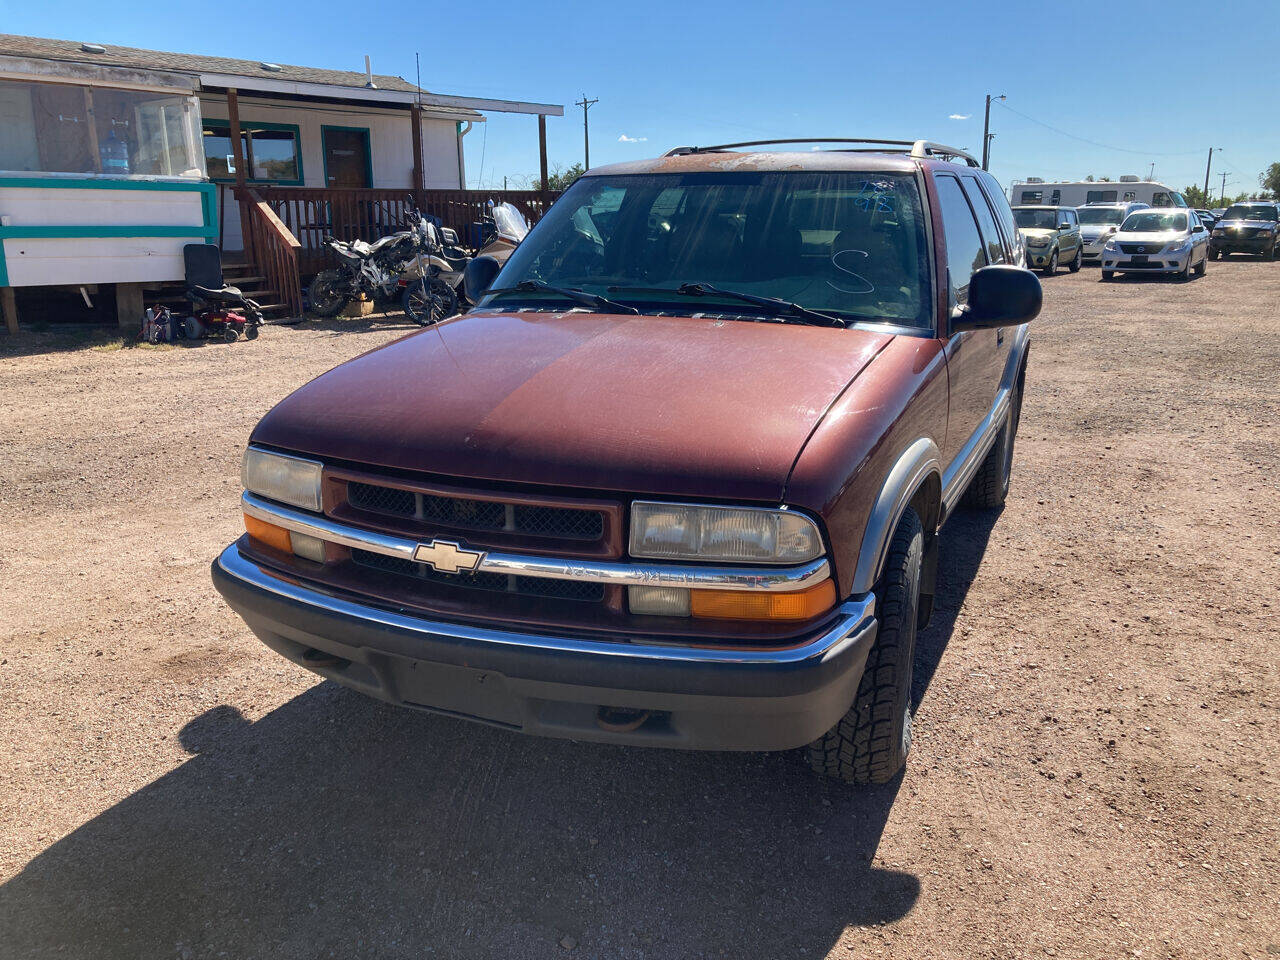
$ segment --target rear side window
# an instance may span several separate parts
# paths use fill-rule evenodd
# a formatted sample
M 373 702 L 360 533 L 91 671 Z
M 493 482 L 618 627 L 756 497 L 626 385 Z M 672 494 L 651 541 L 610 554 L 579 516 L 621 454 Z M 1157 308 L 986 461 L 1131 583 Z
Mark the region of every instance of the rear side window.
M 965 304 L 967 300 L 970 275 L 988 263 L 979 230 L 972 211 L 956 178 L 949 175 L 938 175 L 936 182 L 946 241 L 951 301 L 953 305 Z
M 979 188 L 977 180 L 971 177 L 962 177 L 961 182 L 972 208 L 976 214 L 987 257 L 988 263 L 1003 263 L 1006 259 L 1004 249 L 994 216 L 986 199 Z
M 1010 249 L 1016 249 L 1019 236 L 1012 211 L 997 181 L 989 173 L 980 174 L 989 201 L 1004 232 L 1006 242 Z

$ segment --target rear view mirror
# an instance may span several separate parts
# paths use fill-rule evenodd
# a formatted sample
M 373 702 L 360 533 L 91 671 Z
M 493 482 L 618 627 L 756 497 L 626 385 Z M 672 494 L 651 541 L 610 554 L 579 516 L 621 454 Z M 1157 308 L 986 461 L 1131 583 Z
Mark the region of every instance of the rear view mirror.
M 1039 278 L 1028 269 L 1003 264 L 984 267 L 973 273 L 969 283 L 968 302 L 951 320 L 950 332 L 954 333 L 970 329 L 985 329 L 1022 324 L 1035 318 L 1042 308 L 1042 290 Z
M 474 258 L 469 261 L 464 269 L 464 286 L 467 298 L 473 303 L 477 302 L 492 285 L 501 268 L 499 263 L 493 256 L 483 255 Z

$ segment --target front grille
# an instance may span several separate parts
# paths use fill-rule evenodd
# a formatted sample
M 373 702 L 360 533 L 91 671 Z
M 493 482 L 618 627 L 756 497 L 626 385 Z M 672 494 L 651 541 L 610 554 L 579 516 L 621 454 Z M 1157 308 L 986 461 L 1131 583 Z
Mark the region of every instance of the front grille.
M 604 535 L 604 514 L 595 510 L 505 504 L 493 501 L 417 493 L 400 489 L 353 481 L 347 484 L 347 501 L 354 508 L 387 515 L 417 519 L 463 529 L 507 532 L 536 537 L 584 541 L 599 541 Z
M 1163 249 L 1165 244 L 1155 243 L 1120 243 L 1119 245 L 1122 252 L 1129 254 L 1159 254 Z
M 604 588 L 603 584 L 483 572 L 450 574 L 439 573 L 426 564 L 367 551 L 352 549 L 352 561 L 359 566 L 452 587 L 508 593 L 545 598 L 585 602 L 599 602 L 603 600 Z

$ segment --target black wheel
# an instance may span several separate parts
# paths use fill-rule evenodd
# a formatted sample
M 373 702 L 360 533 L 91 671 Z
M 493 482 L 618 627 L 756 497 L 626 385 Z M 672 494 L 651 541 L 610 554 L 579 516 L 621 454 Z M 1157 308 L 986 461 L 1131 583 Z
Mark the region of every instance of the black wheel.
M 1276 244 L 1274 240 L 1269 249 L 1266 259 L 1273 261 L 1275 261 L 1277 254 L 1277 249 Z
M 964 494 L 963 502 L 965 506 L 978 509 L 993 509 L 1003 505 L 1009 492 L 1014 445 L 1020 417 L 1021 395 L 1021 382 L 1011 391 L 1008 417 L 1002 430 Z
M 246 323 L 244 330 L 244 335 L 246 340 L 256 340 L 259 334 L 259 327 L 257 323 L 251 323 Z
M 1101 271 L 1101 281 L 1111 281 L 1114 277 L 1114 271 L 1106 270 L 1105 269 Z
M 1042 271 L 1045 276 L 1055 276 L 1057 272 L 1059 256 L 1057 248 L 1052 253 L 1048 264 Z
M 1079 272 L 1083 264 L 1083 248 L 1079 247 L 1074 258 L 1069 265 L 1070 272 L 1075 273 Z
M 421 326 L 430 325 L 451 316 L 458 311 L 458 300 L 454 291 L 440 276 L 432 276 L 428 285 L 421 279 L 409 284 L 405 289 L 402 299 L 402 304 L 405 314 L 415 323 Z
M 237 330 L 235 325 L 231 323 L 227 323 L 224 328 L 223 333 L 224 340 L 229 343 L 234 343 L 238 338 Z
M 894 532 L 883 577 L 875 592 L 880 623 L 876 639 L 870 651 L 853 705 L 832 729 L 806 747 L 807 762 L 817 773 L 852 784 L 887 783 L 905 764 L 911 745 L 911 688 L 924 547 L 923 531 L 919 517 L 909 507 Z
M 1211 249 L 1209 256 L 1215 261 L 1224 256 L 1220 251 L 1214 250 Z
M 1194 269 L 1194 273 L 1198 276 L 1204 276 L 1207 271 L 1208 255 L 1207 251 L 1200 262 Z
M 1192 269 L 1191 256 L 1189 253 L 1187 261 L 1183 268 L 1175 275 L 1179 281 L 1186 281 L 1190 279 Z
M 350 302 L 350 297 L 345 291 L 346 284 L 342 274 L 336 270 L 325 270 L 317 274 L 309 287 L 308 296 L 311 312 L 321 317 L 333 317 Z

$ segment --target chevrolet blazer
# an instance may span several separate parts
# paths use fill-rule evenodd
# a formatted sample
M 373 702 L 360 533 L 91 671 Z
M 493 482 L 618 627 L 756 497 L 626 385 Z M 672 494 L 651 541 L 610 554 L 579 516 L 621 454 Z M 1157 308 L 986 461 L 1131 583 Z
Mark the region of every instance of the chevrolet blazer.
M 677 149 L 658 159 L 592 169 L 564 193 L 502 267 L 479 257 L 466 268 L 475 309 L 341 364 L 285 398 L 254 428 L 243 463 L 245 533 L 212 563 L 215 586 L 267 646 L 318 675 L 389 702 L 537 734 L 640 745 L 731 750 L 803 749 L 816 771 L 853 783 L 883 782 L 899 772 L 910 748 L 914 638 L 933 608 L 940 526 L 964 503 L 994 509 L 1006 499 L 1027 363 L 1028 323 L 1041 309 L 1040 281 L 1027 269 L 1013 216 L 996 181 L 961 151 L 924 141 L 829 141 L 835 149 L 782 152 L 788 141 Z

